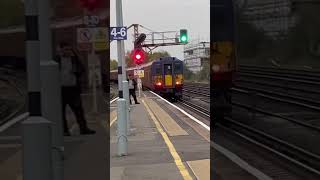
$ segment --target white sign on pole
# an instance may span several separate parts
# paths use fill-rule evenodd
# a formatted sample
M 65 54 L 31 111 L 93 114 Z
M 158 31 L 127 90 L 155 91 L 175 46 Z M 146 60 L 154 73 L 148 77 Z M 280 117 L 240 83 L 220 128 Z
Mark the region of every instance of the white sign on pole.
M 78 28 L 77 31 L 77 42 L 80 43 L 89 43 L 93 41 L 93 37 L 92 30 L 89 28 Z
M 140 78 L 144 77 L 144 70 L 134 70 L 134 76 L 138 76 Z

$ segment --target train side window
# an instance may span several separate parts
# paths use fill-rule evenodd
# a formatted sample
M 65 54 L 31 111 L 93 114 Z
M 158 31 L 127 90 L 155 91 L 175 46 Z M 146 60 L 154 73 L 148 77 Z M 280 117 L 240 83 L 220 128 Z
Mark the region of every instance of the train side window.
M 172 73 L 172 68 L 171 64 L 165 64 L 164 67 L 164 71 L 165 75 L 171 75 Z
M 174 70 L 175 74 L 182 74 L 182 64 L 178 63 L 175 63 L 174 66 Z
M 155 67 L 156 73 L 156 75 L 161 75 L 161 69 L 160 65 L 156 65 Z

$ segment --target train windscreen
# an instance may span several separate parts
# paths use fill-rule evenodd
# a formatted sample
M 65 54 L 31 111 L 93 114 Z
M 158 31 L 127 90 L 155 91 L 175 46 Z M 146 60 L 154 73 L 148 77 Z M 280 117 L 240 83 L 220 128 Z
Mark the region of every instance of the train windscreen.
M 174 66 L 174 70 L 175 74 L 182 74 L 182 64 L 180 63 L 175 63 Z
M 161 68 L 160 64 L 157 64 L 155 67 L 155 71 L 156 75 L 161 75 Z
M 164 64 L 164 71 L 165 75 L 171 75 L 172 73 L 172 65 L 170 64 Z

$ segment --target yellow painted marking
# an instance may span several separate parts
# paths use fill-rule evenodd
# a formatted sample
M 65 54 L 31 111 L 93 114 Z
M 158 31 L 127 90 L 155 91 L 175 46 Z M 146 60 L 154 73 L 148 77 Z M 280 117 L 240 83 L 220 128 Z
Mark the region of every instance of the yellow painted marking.
M 111 122 L 110 123 L 110 128 L 117 119 L 117 111 L 115 110 L 116 111 L 112 111 L 110 115 Z
M 165 86 L 172 86 L 172 75 L 165 75 Z
M 178 169 L 184 180 L 192 180 L 192 178 L 189 173 L 188 171 L 182 162 L 182 161 L 178 153 L 177 153 L 175 148 L 171 142 L 168 136 L 162 128 L 160 124 L 151 110 L 144 100 L 142 100 L 142 102 L 146 108 L 151 118 L 154 122 L 156 126 L 157 129 L 162 136 L 171 154 Z
M 188 161 L 187 163 L 195 176 L 196 176 L 197 180 L 210 180 L 210 159 L 203 159 L 205 160 Z
M 157 118 L 160 122 L 166 131 L 169 135 L 170 136 L 187 135 L 189 134 L 179 126 L 176 122 L 176 121 L 171 118 L 169 114 L 164 111 L 159 105 L 152 100 L 148 100 L 148 103 L 151 109 L 155 114 Z

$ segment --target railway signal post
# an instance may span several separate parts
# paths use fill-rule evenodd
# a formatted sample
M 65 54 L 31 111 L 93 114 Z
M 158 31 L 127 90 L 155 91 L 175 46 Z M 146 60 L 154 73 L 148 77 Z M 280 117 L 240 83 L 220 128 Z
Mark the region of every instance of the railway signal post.
M 28 119 L 22 122 L 23 150 L 23 180 L 52 180 L 53 171 L 52 170 L 52 141 L 51 126 L 53 124 L 41 115 L 46 116 L 46 108 L 44 108 L 45 104 L 41 103 L 42 95 L 41 90 L 40 67 L 40 52 L 39 29 L 39 19 L 39 12 L 38 8 L 41 3 L 36 0 L 26 0 L 25 3 L 26 33 L 26 48 L 27 70 L 29 109 L 29 115 Z

